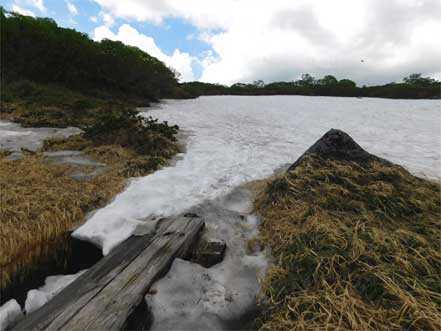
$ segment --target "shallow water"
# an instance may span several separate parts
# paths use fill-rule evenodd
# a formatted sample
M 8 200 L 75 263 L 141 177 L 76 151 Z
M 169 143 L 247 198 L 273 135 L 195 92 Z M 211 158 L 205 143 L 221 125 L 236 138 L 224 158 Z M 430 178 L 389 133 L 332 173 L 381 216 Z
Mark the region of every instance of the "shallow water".
M 132 180 L 126 191 L 117 196 L 113 202 L 93 215 L 89 221 L 75 232 L 76 237 L 94 242 L 107 254 L 112 248 L 130 236 L 143 219 L 154 216 L 165 216 L 178 213 L 207 199 L 212 199 L 227 193 L 240 184 L 268 176 L 281 165 L 294 162 L 301 154 L 330 128 L 342 129 L 351 135 L 359 144 L 370 152 L 404 166 L 416 175 L 441 179 L 441 122 L 440 102 L 436 100 L 393 100 L 389 99 L 288 96 L 245 97 L 231 96 L 217 96 L 186 100 L 166 101 L 146 114 L 169 122 L 191 132 L 188 138 L 187 152 L 175 165 L 156 172 L 152 175 Z
M 81 133 L 80 129 L 72 127 L 64 128 L 47 128 L 43 127 L 39 128 L 25 128 L 16 123 L 0 120 L 0 150 L 6 150 L 14 152 L 19 152 L 23 148 L 33 151 L 35 151 L 42 147 L 43 141 L 49 137 L 66 137 L 72 135 Z

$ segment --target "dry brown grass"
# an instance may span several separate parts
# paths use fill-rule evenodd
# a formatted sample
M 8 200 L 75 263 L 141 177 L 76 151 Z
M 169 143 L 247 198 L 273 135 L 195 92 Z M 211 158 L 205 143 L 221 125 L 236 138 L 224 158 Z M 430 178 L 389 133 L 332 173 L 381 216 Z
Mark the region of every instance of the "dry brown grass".
M 269 182 L 256 200 L 257 211 L 265 218 L 261 230 L 262 240 L 271 247 L 275 263 L 267 275 L 264 285 L 264 293 L 268 300 L 260 330 L 441 330 L 441 277 L 440 228 L 441 208 L 439 183 L 414 177 L 402 168 L 373 161 L 364 164 L 307 157 L 297 168 Z
M 45 151 L 49 151 L 53 152 L 56 151 L 71 150 L 80 151 L 92 146 L 92 142 L 84 138 L 81 134 L 71 136 L 67 137 L 50 137 L 43 141 L 43 145 L 42 150 Z
M 68 176 L 75 171 L 89 172 L 95 169 L 75 166 L 50 164 L 39 154 L 33 156 L 27 154 L 23 160 L 10 161 L 6 159 L 7 153 L 0 153 L 0 180 L 1 200 L 0 217 L 1 221 L 0 234 L 0 250 L 1 287 L 6 288 L 12 281 L 17 282 L 27 277 L 38 265 L 49 259 L 54 259 L 52 248 L 57 247 L 62 253 L 62 237 L 74 224 L 84 222 L 86 213 L 104 205 L 125 186 L 125 178 L 148 175 L 167 162 L 166 158 L 139 154 L 128 148 L 117 145 L 108 145 L 94 146 L 93 142 L 79 135 L 66 138 L 50 138 L 44 142 L 43 151 L 82 150 L 87 156 L 106 165 L 104 172 L 86 181 L 77 181 Z
M 0 223 L 0 283 L 2 290 L 12 283 L 19 283 L 26 278 L 32 277 L 34 271 L 54 257 L 54 247 L 62 252 L 64 248 L 62 243 L 67 231 L 73 224 L 84 221 L 86 213 L 105 204 L 124 187 L 126 178 L 147 175 L 165 164 L 178 150 L 174 136 L 178 128 L 169 126 L 152 119 L 143 120 L 132 107 L 127 107 L 143 100 L 123 100 L 101 99 L 83 95 L 77 92 L 55 86 L 48 86 L 25 81 L 6 86 L 0 108 L 0 119 L 12 120 L 28 127 L 38 127 L 42 126 L 55 127 L 76 126 L 84 129 L 84 134 L 63 138 L 51 138 L 45 141 L 41 151 L 79 150 L 95 160 L 107 165 L 103 170 L 99 168 L 99 174 L 91 179 L 79 181 L 72 179 L 69 175 L 74 172 L 92 172 L 95 168 L 89 168 L 50 164 L 39 154 L 33 156 L 27 155 L 23 160 L 9 161 L 4 157 L 8 154 L 0 151 Z
M 79 169 L 72 166 L 47 164 L 38 156 L 31 156 L 27 155 L 22 160 L 10 161 L 3 157 L 0 158 L 0 180 L 1 200 L 0 217 L 1 221 L 0 234 L 0 265 L 2 270 L 1 285 L 4 289 L 12 280 L 17 281 L 16 277 L 24 277 L 26 270 L 31 268 L 38 261 L 50 253 L 46 251 L 48 242 L 56 240 L 66 231 L 75 224 L 83 221 L 87 212 L 104 205 L 118 192 L 124 187 L 124 178 L 111 170 L 88 181 L 77 181 L 67 176 L 71 172 Z

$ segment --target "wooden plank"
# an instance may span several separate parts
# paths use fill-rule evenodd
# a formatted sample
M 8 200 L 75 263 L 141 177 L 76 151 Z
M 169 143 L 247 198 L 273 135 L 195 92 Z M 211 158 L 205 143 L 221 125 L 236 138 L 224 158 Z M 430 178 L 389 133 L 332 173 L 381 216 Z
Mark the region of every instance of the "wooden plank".
M 130 238 L 116 248 L 108 255 L 62 291 L 47 304 L 28 316 L 13 328 L 17 330 L 42 330 L 46 329 L 55 330 L 65 329 L 86 330 L 121 329 L 129 316 L 140 303 L 150 287 L 156 279 L 166 273 L 175 257 L 184 255 L 195 240 L 204 223 L 201 218 L 187 217 L 182 216 L 172 219 L 165 219 L 158 224 L 158 228 L 155 234 Z
M 127 240 L 114 250 L 107 256 L 102 259 L 85 273 L 72 283 L 45 305 L 36 311 L 26 316 L 26 318 L 16 325 L 14 329 L 23 330 L 41 330 L 46 329 L 48 325 L 62 313 L 75 313 L 75 306 L 82 306 L 83 301 L 88 302 L 100 289 L 100 284 L 103 285 L 109 282 L 135 258 L 141 251 L 147 247 L 151 240 L 152 236 L 144 236 L 142 237 L 134 237 Z

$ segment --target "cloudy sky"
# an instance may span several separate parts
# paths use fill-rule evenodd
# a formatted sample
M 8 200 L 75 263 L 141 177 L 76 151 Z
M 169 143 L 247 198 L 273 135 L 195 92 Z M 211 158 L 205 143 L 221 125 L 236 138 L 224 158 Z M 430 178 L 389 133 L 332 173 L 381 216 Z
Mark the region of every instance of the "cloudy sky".
M 330 73 L 338 78 L 351 78 L 361 85 L 368 85 L 400 81 L 402 77 L 416 71 L 441 80 L 441 0 L 175 0 L 0 0 L 2 7 L 28 15 L 54 18 L 59 25 L 72 28 L 87 33 L 93 40 L 110 39 L 119 40 L 127 44 L 137 46 L 180 72 L 182 81 L 198 80 L 226 84 L 237 82 L 250 82 L 261 78 L 264 82 L 296 80 L 303 73 L 309 73 L 318 78 Z

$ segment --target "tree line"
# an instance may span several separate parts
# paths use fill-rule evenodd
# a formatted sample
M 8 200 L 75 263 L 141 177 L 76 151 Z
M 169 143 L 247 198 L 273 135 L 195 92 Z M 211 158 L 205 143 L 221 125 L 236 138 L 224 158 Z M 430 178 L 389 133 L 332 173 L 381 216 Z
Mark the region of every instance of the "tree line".
M 309 74 L 303 74 L 299 80 L 288 82 L 275 82 L 266 84 L 261 80 L 257 80 L 250 84 L 238 83 L 228 86 L 223 85 L 198 82 L 191 82 L 182 84 L 183 89 L 189 94 L 193 96 L 208 95 L 295 95 L 328 96 L 365 97 L 400 98 L 405 99 L 441 98 L 441 83 L 432 78 L 424 77 L 421 74 L 417 73 L 405 77 L 402 82 L 398 83 L 393 82 L 388 84 L 376 86 L 366 86 L 358 87 L 355 82 L 349 79 L 343 79 L 339 80 L 335 77 L 331 75 L 327 75 L 320 79 L 316 79 Z
M 151 100 L 173 96 L 178 88 L 175 72 L 162 62 L 137 48 L 125 45 L 118 41 L 104 40 L 100 42 L 93 41 L 85 34 L 71 29 L 58 27 L 54 20 L 47 18 L 34 18 L 7 11 L 0 7 L 1 30 L 1 53 L 2 85 L 12 81 L 29 80 L 46 84 L 55 84 L 90 94 L 120 97 L 133 97 Z
M 177 73 L 162 62 L 136 47 L 128 46 L 118 41 L 104 40 L 96 43 L 85 34 L 71 29 L 58 27 L 55 21 L 49 18 L 34 18 L 7 11 L 0 7 L 1 30 L 0 36 L 1 54 L 2 85 L 22 80 L 29 80 L 45 84 L 55 84 L 96 96 L 120 98 L 136 98 L 150 100 L 157 100 L 161 98 L 190 98 L 202 95 L 310 95 L 333 96 L 399 98 L 440 98 L 441 83 L 431 78 L 424 77 L 420 74 L 412 74 L 399 83 L 392 83 L 379 86 L 360 87 L 350 79 L 339 79 L 329 74 L 318 80 L 309 74 L 303 74 L 299 80 L 287 82 L 276 82 L 265 84 L 261 79 L 250 84 L 238 83 L 228 86 L 198 82 L 177 84 Z

